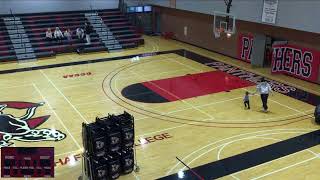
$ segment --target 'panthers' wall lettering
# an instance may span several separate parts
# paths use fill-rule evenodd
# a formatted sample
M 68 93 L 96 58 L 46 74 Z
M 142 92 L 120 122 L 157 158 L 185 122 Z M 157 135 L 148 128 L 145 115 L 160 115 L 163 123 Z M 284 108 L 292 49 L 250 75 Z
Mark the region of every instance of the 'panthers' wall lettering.
M 311 49 L 298 47 L 291 45 L 277 45 L 273 47 L 273 55 L 272 72 L 289 74 L 299 78 L 314 82 L 317 82 L 320 63 L 319 64 L 320 58 L 320 52 Z
M 241 34 L 239 35 L 238 44 L 238 58 L 247 62 L 251 62 L 252 51 L 253 45 L 253 35 L 247 34 Z

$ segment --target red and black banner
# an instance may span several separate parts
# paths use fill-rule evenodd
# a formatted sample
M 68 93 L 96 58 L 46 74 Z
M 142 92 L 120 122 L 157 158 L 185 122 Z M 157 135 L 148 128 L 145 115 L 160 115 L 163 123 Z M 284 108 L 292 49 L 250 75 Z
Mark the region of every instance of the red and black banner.
M 282 73 L 290 75 L 298 78 L 316 83 L 319 83 L 318 79 L 320 64 L 320 52 L 313 49 L 296 46 L 296 45 L 281 44 L 279 45 L 274 45 L 273 48 L 272 65 L 272 69 L 271 69 L 273 73 Z
M 253 42 L 254 36 L 251 34 L 239 34 L 238 38 L 238 59 L 240 59 L 246 62 L 250 63 L 251 61 L 252 54 Z

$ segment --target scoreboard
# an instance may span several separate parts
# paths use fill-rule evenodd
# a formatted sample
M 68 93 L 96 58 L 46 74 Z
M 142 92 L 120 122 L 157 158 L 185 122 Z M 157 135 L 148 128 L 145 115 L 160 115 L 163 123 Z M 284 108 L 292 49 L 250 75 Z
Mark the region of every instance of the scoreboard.
M 127 13 L 147 13 L 152 12 L 152 6 L 148 5 L 144 6 L 133 6 L 127 7 Z
M 54 178 L 54 147 L 1 147 L 1 177 L 5 178 L 14 177 L 39 177 Z

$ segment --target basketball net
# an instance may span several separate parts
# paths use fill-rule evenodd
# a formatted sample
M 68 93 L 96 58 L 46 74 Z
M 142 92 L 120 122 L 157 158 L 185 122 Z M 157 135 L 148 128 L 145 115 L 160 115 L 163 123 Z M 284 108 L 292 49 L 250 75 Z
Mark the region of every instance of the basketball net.
M 235 19 L 236 19 L 235 15 L 228 13 L 214 11 L 213 16 L 213 26 L 214 36 L 216 38 L 220 38 L 222 34 L 225 34 L 224 37 L 230 38 L 235 32 Z
M 222 27 L 218 28 L 215 28 L 214 34 L 215 36 L 215 38 L 220 38 L 221 34 L 221 33 L 225 33 L 227 38 L 230 38 L 232 35 L 233 34 L 229 32 L 231 31 L 227 31 Z
M 225 33 L 225 29 L 222 27 L 218 28 L 215 28 L 214 35 L 215 33 L 215 38 L 219 38 L 221 35 L 221 33 Z

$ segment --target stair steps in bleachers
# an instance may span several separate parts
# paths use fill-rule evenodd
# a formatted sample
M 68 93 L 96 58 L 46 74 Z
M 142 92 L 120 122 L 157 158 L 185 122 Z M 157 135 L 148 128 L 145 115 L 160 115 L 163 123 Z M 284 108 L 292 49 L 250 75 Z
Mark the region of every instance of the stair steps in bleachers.
M 142 44 L 143 39 L 140 34 L 138 34 L 135 27 L 131 24 L 126 16 L 118 9 L 106 9 L 108 10 L 87 11 L 59 12 L 32 14 L 21 14 L 17 17 L 0 16 L 0 61 L 12 61 L 16 60 L 31 59 L 53 56 L 57 54 L 72 52 L 84 53 L 102 51 L 107 51 L 111 52 L 128 48 L 134 48 Z M 85 22 L 89 22 L 90 25 L 94 30 L 91 35 L 91 44 L 87 45 L 85 41 L 77 39 L 75 33 L 73 33 L 73 39 L 70 41 L 64 40 L 61 42 L 52 41 L 47 41 L 45 37 L 45 33 L 48 28 L 60 27 L 61 30 L 69 29 L 73 32 L 79 27 L 83 27 Z
M 21 62 L 26 61 L 24 60 L 32 61 L 36 60 L 36 57 L 28 36 L 25 31 L 21 21 L 19 17 L 4 17 L 3 20 L 5 24 L 11 41 L 18 61 Z
M 110 30 L 105 24 L 101 17 L 96 13 L 86 13 L 85 16 L 88 20 L 98 35 L 109 52 L 111 52 L 123 49 L 119 42 L 117 41 Z

